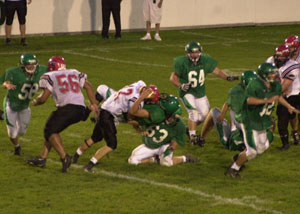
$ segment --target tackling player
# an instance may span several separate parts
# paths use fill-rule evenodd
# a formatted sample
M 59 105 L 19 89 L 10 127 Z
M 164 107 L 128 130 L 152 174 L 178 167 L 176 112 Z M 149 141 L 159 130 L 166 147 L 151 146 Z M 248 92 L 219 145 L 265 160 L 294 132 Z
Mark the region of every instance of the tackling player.
M 39 84 L 43 91 L 37 98 L 33 100 L 32 105 L 35 106 L 44 104 L 48 99 L 51 94 L 57 106 L 57 110 L 53 111 L 47 121 L 44 130 L 44 137 L 45 139 L 40 157 L 26 161 L 31 165 L 43 167 L 45 166 L 47 157 L 52 146 L 56 150 L 60 157 L 62 162 L 62 172 L 67 172 L 67 171 L 71 164 L 71 157 L 65 151 L 59 133 L 71 125 L 85 119 L 85 110 L 84 97 L 81 91 L 82 89 L 86 90 L 88 97 L 91 103 L 90 107 L 92 112 L 96 115 L 98 115 L 98 108 L 94 94 L 94 91 L 91 85 L 87 80 L 87 75 L 74 69 L 67 69 L 64 58 L 58 56 L 50 57 L 48 64 L 49 71 L 41 77 Z
M 229 76 L 224 72 L 217 67 L 218 62 L 207 54 L 203 54 L 202 46 L 196 42 L 192 42 L 185 46 L 186 56 L 181 56 L 174 59 L 174 70 L 170 76 L 170 80 L 175 86 L 179 88 L 179 96 L 185 107 L 187 111 L 189 116 L 188 125 L 189 131 L 189 135 L 191 140 L 191 144 L 196 145 L 203 145 L 203 139 L 197 137 L 196 132 L 196 128 L 200 123 L 204 121 L 209 111 L 209 102 L 206 96 L 205 87 L 205 79 L 208 73 L 212 73 L 222 79 L 230 81 L 238 80 L 238 76 Z
M 4 110 L 5 120 L 7 127 L 8 135 L 10 140 L 13 144 L 15 149 L 14 152 L 15 155 L 21 155 L 21 147 L 18 140 L 18 137 L 25 134 L 27 130 L 30 120 L 31 115 L 31 111 L 29 107 L 29 102 L 39 90 L 39 85 L 38 83 L 41 76 L 47 71 L 47 67 L 43 65 L 39 65 L 38 61 L 35 55 L 28 53 L 21 55 L 19 67 L 14 67 L 7 69 L 5 73 L 1 78 L 3 83 L 3 87 L 7 89 L 7 93 L 4 99 Z
M 143 136 L 142 138 L 143 144 L 134 149 L 128 161 L 130 164 L 137 165 L 141 163 L 153 163 L 157 162 L 165 166 L 171 166 L 185 162 L 197 162 L 200 160 L 192 155 L 188 154 L 181 156 L 177 156 L 173 157 L 173 153 L 178 145 L 183 146 L 185 145 L 185 130 L 186 128 L 182 120 L 176 117 L 176 116 L 181 114 L 182 110 L 176 97 L 171 95 L 161 98 L 159 104 L 144 105 L 144 109 L 138 109 L 139 104 L 147 97 L 150 92 L 145 91 L 135 103 L 133 107 L 130 109 L 129 113 L 137 117 L 138 131 L 141 123 L 146 125 L 140 130 Z

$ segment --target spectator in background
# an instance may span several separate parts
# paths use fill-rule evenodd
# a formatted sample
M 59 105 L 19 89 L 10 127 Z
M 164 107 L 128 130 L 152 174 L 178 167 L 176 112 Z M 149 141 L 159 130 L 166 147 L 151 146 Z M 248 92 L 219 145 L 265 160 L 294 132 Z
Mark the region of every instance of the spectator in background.
M 25 22 L 26 24 L 27 6 L 27 1 L 29 5 L 33 1 L 31 0 L 5 0 L 5 9 L 6 23 L 5 27 L 6 39 L 6 45 L 10 45 L 11 43 L 11 35 L 12 25 L 14 17 L 15 12 L 17 11 L 21 38 L 21 45 L 26 46 L 27 46 L 26 38 L 25 37 L 26 27 Z
M 107 39 L 109 38 L 108 34 L 110 22 L 110 14 L 112 13 L 115 25 L 116 32 L 115 35 L 115 39 L 121 39 L 121 22 L 120 18 L 121 2 L 123 0 L 102 0 L 102 20 L 103 24 L 102 31 L 102 37 L 103 39 Z
M 143 40 L 151 40 L 151 36 L 150 32 L 151 28 L 151 23 L 155 23 L 155 33 L 156 31 L 154 38 L 157 41 L 162 41 L 162 40 L 159 34 L 161 18 L 162 16 L 162 6 L 163 0 L 144 0 L 143 7 L 144 20 L 146 21 L 146 35 L 140 39 Z

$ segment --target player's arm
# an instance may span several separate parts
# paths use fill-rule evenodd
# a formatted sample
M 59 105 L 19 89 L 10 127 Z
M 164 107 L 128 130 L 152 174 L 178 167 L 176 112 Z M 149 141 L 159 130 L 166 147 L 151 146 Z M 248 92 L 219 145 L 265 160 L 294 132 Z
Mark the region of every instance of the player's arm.
M 172 72 L 170 78 L 171 83 L 177 87 L 179 88 L 181 85 L 180 80 L 179 82 L 178 74 L 174 72 Z
M 16 89 L 16 85 L 10 83 L 10 81 L 6 80 L 8 81 L 4 81 L 3 86 L 3 88 L 10 90 L 12 90 Z
M 224 71 L 220 70 L 217 66 L 212 73 L 217 76 L 221 78 L 222 79 L 229 81 L 239 80 L 238 79 L 240 78 L 237 76 L 231 76 L 227 75 Z
M 279 103 L 286 107 L 290 113 L 295 113 L 299 114 L 300 112 L 300 111 L 295 108 L 288 103 L 282 96 L 280 96 L 278 102 L 279 100 Z
M 130 115 L 142 118 L 150 118 L 150 115 L 148 111 L 144 109 L 140 108 L 140 105 L 143 100 L 149 97 L 153 93 L 152 89 L 148 88 L 147 88 L 143 90 L 138 99 L 137 99 L 129 110 L 129 113 Z
M 43 90 L 41 94 L 36 98 L 32 101 L 32 105 L 35 106 L 44 104 L 47 100 L 51 94 L 51 91 L 49 89 L 45 88 L 43 88 Z
M 255 97 L 249 97 L 247 100 L 247 104 L 250 105 L 259 105 L 263 104 L 270 103 L 277 101 L 278 101 L 279 97 L 278 95 L 274 95 L 276 96 L 271 96 L 273 97 L 263 99 Z
M 98 106 L 99 102 L 96 99 L 94 91 L 91 84 L 86 80 L 83 86 L 83 87 L 86 91 L 88 97 L 91 103 L 89 107 L 91 111 L 92 111 L 95 116 L 98 116 L 99 114 Z
M 165 157 L 169 155 L 170 153 L 175 151 L 178 144 L 175 140 L 171 140 L 171 142 L 167 149 L 165 151 L 163 155 Z
M 223 105 L 220 113 L 217 118 L 218 123 L 219 122 L 222 122 L 224 119 L 227 112 L 229 108 L 229 105 L 225 103 L 223 104 L 225 105 Z
M 282 94 L 288 94 L 288 88 L 292 85 L 293 81 L 293 80 L 286 78 L 284 78 L 281 83 L 282 87 Z

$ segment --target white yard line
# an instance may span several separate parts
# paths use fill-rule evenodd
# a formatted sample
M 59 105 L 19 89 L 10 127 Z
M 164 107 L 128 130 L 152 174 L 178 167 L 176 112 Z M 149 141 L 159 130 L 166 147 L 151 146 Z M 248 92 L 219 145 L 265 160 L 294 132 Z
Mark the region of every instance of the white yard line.
M 97 169 L 94 169 L 94 174 L 101 174 L 107 176 L 126 180 L 131 181 L 147 184 L 154 186 L 162 187 L 184 192 L 190 193 L 208 199 L 214 200 L 218 203 L 225 204 L 230 204 L 245 207 L 252 208 L 253 210 L 260 211 L 273 214 L 285 214 L 279 211 L 263 207 L 255 204 L 267 204 L 268 201 L 259 199 L 257 196 L 245 196 L 242 198 L 228 198 L 224 197 L 214 194 L 209 194 L 202 191 L 186 187 L 184 187 L 174 184 L 159 182 L 153 180 L 131 176 L 126 175 L 109 171 Z M 70 166 L 73 168 L 82 169 L 83 165 L 74 164 Z M 61 165 L 61 162 L 49 159 L 48 161 Z

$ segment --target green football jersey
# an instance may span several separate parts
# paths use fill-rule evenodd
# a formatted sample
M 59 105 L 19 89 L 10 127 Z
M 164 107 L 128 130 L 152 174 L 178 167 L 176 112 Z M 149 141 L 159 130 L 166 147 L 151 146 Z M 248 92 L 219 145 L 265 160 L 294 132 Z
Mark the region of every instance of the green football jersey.
M 181 56 L 174 59 L 174 72 L 178 75 L 180 83 L 191 83 L 191 88 L 186 92 L 183 91 L 179 89 L 179 96 L 182 97 L 186 94 L 191 94 L 198 98 L 200 98 L 206 95 L 205 88 L 205 79 L 208 73 L 210 73 L 214 71 L 217 65 L 217 61 L 208 55 L 206 54 L 202 54 L 196 65 L 190 60 L 188 56 Z
M 241 122 L 241 116 L 244 106 L 245 108 L 246 102 L 246 97 L 245 88 L 241 85 L 243 84 L 238 84 L 232 88 L 229 92 L 228 98 L 226 102 L 231 109 L 231 110 L 235 112 L 235 119 L 238 121 L 236 122 Z
M 271 116 L 272 113 L 275 107 L 275 102 L 266 104 L 258 105 L 246 105 L 245 111 L 243 113 L 243 124 L 244 122 L 246 128 L 249 129 L 257 130 L 259 131 L 268 129 L 272 125 Z M 254 80 L 252 80 L 249 84 L 246 89 L 246 94 L 247 98 L 252 97 L 254 97 L 262 99 L 269 98 L 275 95 L 276 95 L 280 96 L 281 94 L 282 88 L 279 82 L 277 81 L 270 83 L 270 88 L 267 88 L 262 80 L 258 79 Z
M 4 72 L 0 77 L 0 84 L 2 85 L 4 82 L 6 74 L 6 72 Z
M 150 126 L 147 130 L 148 134 L 147 136 L 143 136 L 142 139 L 143 143 L 148 147 L 152 149 L 158 148 L 162 146 L 163 145 L 171 143 L 171 140 L 175 140 L 180 146 L 184 146 L 185 144 L 186 132 L 185 134 L 186 127 L 181 119 L 176 119 L 176 121 L 170 124 L 167 124 L 164 122 L 157 125 Z
M 161 108 L 159 104 L 145 104 L 143 108 L 144 109 L 148 111 L 150 115 L 150 119 L 148 118 L 138 118 L 138 121 L 140 125 L 146 128 L 151 125 L 158 124 L 162 123 L 165 119 L 165 113 L 163 109 Z
M 38 91 L 39 87 L 39 82 L 40 78 L 44 73 L 48 72 L 48 70 L 47 66 L 41 65 L 39 65 L 36 72 L 30 77 L 26 74 L 25 70 L 19 67 L 10 68 L 6 71 L 6 75 L 5 76 L 4 81 L 10 81 L 10 83 L 16 85 L 16 89 L 12 90 L 8 90 L 5 98 L 4 101 L 5 103 L 8 99 L 9 100 L 10 106 L 11 109 L 18 112 L 28 107 L 30 101 Z

